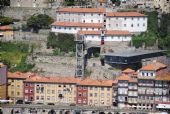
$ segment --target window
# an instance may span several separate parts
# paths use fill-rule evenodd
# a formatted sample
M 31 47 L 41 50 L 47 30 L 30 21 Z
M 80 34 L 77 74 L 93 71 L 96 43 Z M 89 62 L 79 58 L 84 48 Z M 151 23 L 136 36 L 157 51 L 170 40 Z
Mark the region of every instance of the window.
M 17 95 L 20 95 L 20 92 L 17 92 Z
M 126 20 L 126 17 L 123 19 Z
M 91 13 L 91 16 L 93 16 L 93 13 Z
M 77 88 L 80 90 L 83 88 L 80 86 Z
M 91 23 L 93 23 L 93 20 L 91 20 Z
M 143 26 L 145 26 L 145 23 L 143 23 Z
M 11 91 L 11 95 L 14 95 L 14 91 Z
M 137 25 L 139 28 L 139 23 Z
M 107 91 L 110 91 L 110 88 L 107 88 Z
M 76 30 L 76 27 L 73 29 Z
M 133 21 L 133 16 L 132 19 Z
M 94 28 L 91 29 L 94 30 Z
M 17 85 L 17 88 L 20 88 L 20 85 Z
M 86 97 L 88 95 L 85 93 L 83 93 L 83 96 Z
M 133 27 L 133 24 L 131 24 L 131 27 Z
M 111 25 L 112 24 L 108 24 L 109 28 Z
M 88 30 L 88 28 L 85 29 Z
M 98 20 L 98 23 L 100 23 L 100 20 Z
M 97 89 L 99 88 L 95 87 L 95 91 L 99 90 Z
M 25 93 L 28 93 L 28 89 L 25 89 Z
M 47 93 L 48 94 L 50 94 L 50 90 L 48 88 Z
M 84 90 L 88 89 L 86 88 L 88 87 L 83 87 Z
M 93 87 L 90 87 L 90 90 L 93 90 Z
M 97 93 L 95 93 L 94 97 L 97 97 Z
M 36 96 L 36 100 L 39 100 L 39 96 Z
M 126 24 L 124 24 L 124 27 L 126 27 Z
M 138 16 L 138 21 L 140 19 Z
M 81 91 L 80 93 L 79 91 L 78 96 L 81 97 L 82 95 Z
M 116 27 L 118 27 L 118 24 L 116 24 Z
M 47 96 L 47 100 L 50 100 L 50 96 Z
M 61 27 L 58 28 L 61 29 Z
M 66 87 L 66 85 L 63 85 L 63 87 Z
M 52 90 L 52 94 L 55 94 L 55 92 L 56 91 Z
M 58 87 L 61 87 L 61 85 L 58 85 Z
M 101 90 L 104 91 L 104 87 L 101 87 Z
M 41 100 L 44 100 L 44 96 L 41 96 Z
M 26 83 L 25 85 L 26 87 L 29 86 L 29 83 Z
M 85 23 L 85 20 L 83 20 L 83 23 Z
M 94 96 L 92 95 L 94 94 L 90 93 L 90 97 Z

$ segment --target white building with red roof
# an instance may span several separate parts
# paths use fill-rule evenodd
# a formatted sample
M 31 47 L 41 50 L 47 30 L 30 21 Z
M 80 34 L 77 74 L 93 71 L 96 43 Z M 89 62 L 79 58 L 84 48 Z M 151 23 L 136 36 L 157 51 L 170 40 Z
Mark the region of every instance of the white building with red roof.
M 95 41 L 101 41 L 101 32 L 104 28 L 106 30 L 105 41 L 130 41 L 131 39 L 131 33 L 137 33 L 146 32 L 147 30 L 147 16 L 143 14 L 136 12 L 107 12 L 105 8 L 59 8 L 56 12 L 56 20 L 57 21 L 52 24 L 52 32 L 61 33 L 68 33 L 75 34 L 80 33 L 84 35 L 86 39 L 86 40 Z

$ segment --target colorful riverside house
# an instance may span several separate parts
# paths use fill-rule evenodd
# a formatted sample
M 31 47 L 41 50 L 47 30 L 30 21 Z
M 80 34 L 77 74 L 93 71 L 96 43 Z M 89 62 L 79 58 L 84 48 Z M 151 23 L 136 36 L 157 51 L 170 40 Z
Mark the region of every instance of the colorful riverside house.
M 169 94 L 167 94 L 169 90 L 166 88 L 169 87 L 168 81 L 166 79 L 168 79 L 167 70 L 167 66 L 159 62 L 155 61 L 153 61 L 153 62 L 145 66 L 143 66 L 140 70 L 139 68 L 138 83 L 138 108 L 141 109 L 154 109 L 155 107 L 155 101 L 161 101 L 165 102 L 166 100 L 169 101 L 169 97 L 167 97 L 165 96 Z M 167 78 L 165 78 L 165 76 L 163 75 L 167 75 Z M 165 95 L 163 91 L 165 91 L 166 94 Z M 165 79 L 165 81 L 164 82 L 164 77 Z
M 0 99 L 5 100 L 3 99 L 7 99 L 7 66 L 1 63 L 0 64 Z
M 79 80 L 74 78 L 68 77 L 47 77 L 37 76 L 33 76 L 25 80 L 25 85 L 29 83 L 32 83 L 30 84 L 34 85 L 34 90 L 31 96 L 34 95 L 33 102 L 36 103 L 42 103 L 46 104 L 50 103 L 59 104 L 57 103 L 62 104 L 62 103 L 67 104 L 76 103 L 76 84 Z M 25 92 L 25 96 L 27 95 Z M 27 98 L 26 96 L 25 99 Z M 30 98 L 29 96 L 28 98 Z
M 113 81 L 112 80 L 108 80 L 104 81 L 100 80 L 84 79 L 85 80 L 81 80 L 77 85 L 77 104 L 82 104 L 82 105 L 86 104 L 92 106 L 112 106 L 112 85 Z
M 24 86 L 23 81 L 27 78 L 33 75 L 32 73 L 26 73 L 16 72 L 14 73 L 8 72 L 8 95 L 9 99 L 13 100 L 14 102 L 14 103 L 18 100 L 24 100 L 24 93 L 23 95 Z
M 118 81 L 117 84 L 117 96 L 116 100 L 117 98 L 116 103 L 117 103 L 119 108 L 128 108 L 135 107 L 133 108 L 137 107 L 138 93 L 137 83 L 137 79 L 131 76 L 132 75 L 123 74 L 115 79 Z

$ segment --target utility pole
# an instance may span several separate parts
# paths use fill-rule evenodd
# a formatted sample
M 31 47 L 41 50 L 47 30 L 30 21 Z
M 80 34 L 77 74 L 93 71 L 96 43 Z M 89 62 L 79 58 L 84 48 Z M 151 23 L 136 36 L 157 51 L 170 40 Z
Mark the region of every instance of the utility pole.
M 84 35 L 77 35 L 75 40 L 76 42 L 76 66 L 75 77 L 81 77 L 83 80 L 84 76 L 85 65 L 84 62 Z

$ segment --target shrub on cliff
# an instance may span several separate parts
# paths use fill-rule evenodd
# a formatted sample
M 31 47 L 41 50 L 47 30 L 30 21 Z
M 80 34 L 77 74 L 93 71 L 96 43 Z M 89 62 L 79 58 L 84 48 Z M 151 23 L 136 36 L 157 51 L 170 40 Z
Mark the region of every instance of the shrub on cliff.
M 51 22 L 52 24 L 54 20 L 49 16 L 45 14 L 40 14 L 36 15 L 32 15 L 27 21 L 27 25 L 31 30 L 32 28 L 34 32 L 36 32 L 40 29 L 46 29 L 50 28 Z

